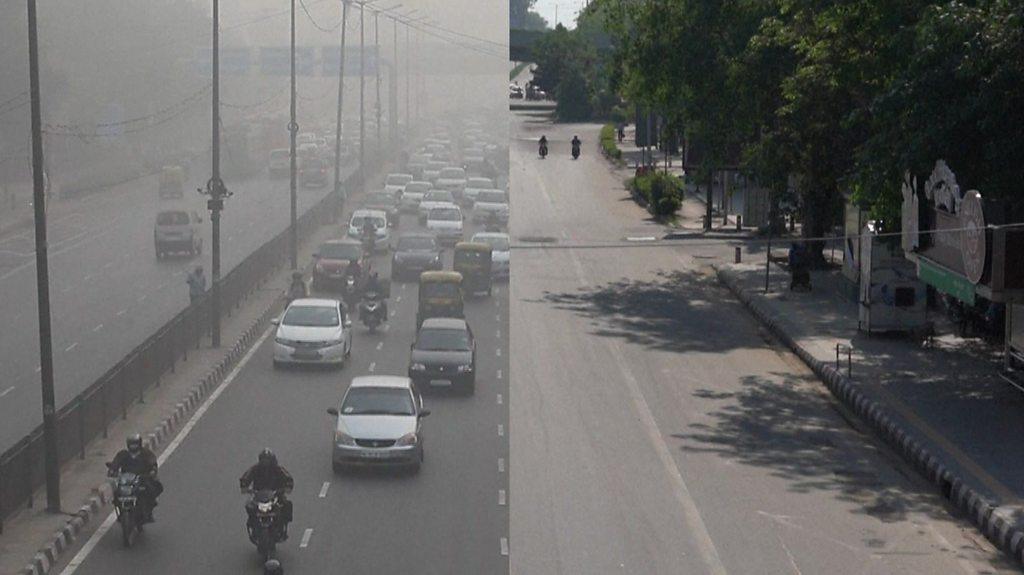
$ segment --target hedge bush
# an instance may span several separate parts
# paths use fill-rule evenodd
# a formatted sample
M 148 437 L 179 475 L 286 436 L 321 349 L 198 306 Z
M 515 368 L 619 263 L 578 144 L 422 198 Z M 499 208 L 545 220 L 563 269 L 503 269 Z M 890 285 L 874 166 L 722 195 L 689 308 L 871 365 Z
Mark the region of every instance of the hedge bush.
M 600 145 L 605 156 L 616 161 L 620 161 L 622 157 L 622 153 L 617 144 L 617 136 L 615 126 L 611 124 L 607 124 L 601 129 L 600 136 Z
M 650 172 L 636 177 L 629 180 L 629 186 L 634 197 L 639 202 L 645 205 L 652 214 L 658 216 L 671 216 L 681 207 L 683 192 L 683 183 L 679 177 L 661 172 Z

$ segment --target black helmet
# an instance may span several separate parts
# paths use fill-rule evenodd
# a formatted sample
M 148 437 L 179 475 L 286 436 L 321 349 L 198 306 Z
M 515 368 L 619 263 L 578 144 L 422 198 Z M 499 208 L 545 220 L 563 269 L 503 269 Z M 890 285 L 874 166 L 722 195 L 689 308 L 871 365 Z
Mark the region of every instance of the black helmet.
M 137 434 L 130 435 L 126 440 L 126 445 L 127 449 L 131 454 L 135 455 L 139 453 L 142 449 L 143 445 L 142 438 L 140 434 L 136 433 Z
M 276 456 L 272 450 L 268 448 L 264 448 L 260 453 L 258 457 L 258 461 L 261 466 L 266 467 L 277 466 L 277 460 Z
M 264 575 L 283 575 L 283 568 L 281 564 L 278 560 L 274 559 L 269 559 L 264 565 Z

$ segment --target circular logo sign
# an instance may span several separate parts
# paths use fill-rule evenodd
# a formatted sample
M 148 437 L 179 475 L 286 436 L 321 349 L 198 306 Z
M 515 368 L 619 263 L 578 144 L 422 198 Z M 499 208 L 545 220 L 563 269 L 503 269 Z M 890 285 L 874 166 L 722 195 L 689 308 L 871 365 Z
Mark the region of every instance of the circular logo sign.
M 984 269 L 987 252 L 984 217 L 980 193 L 972 189 L 966 193 L 961 201 L 959 219 L 961 230 L 961 252 L 963 260 L 963 267 L 965 275 L 972 283 L 977 284 L 981 279 Z

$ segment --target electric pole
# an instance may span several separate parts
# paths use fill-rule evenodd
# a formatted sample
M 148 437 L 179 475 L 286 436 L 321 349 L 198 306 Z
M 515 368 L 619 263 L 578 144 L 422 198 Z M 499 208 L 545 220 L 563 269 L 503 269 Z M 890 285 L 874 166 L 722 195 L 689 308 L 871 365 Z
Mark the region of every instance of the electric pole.
M 410 100 L 411 78 L 411 62 L 412 58 L 411 43 L 410 39 L 411 35 L 411 24 L 407 22 L 406 27 L 406 62 L 406 73 L 405 114 L 407 126 L 407 136 L 411 134 L 412 124 L 412 117 L 410 114 Z
M 41 382 L 44 436 L 47 510 L 52 513 L 61 513 L 60 475 L 55 401 L 48 271 L 48 253 L 46 221 L 44 171 L 39 73 L 36 0 L 27 0 L 27 8 L 30 74 L 32 173 L 36 260 Z
M 382 135 L 381 126 L 382 117 L 381 96 L 381 71 L 379 51 L 380 46 L 379 41 L 379 21 L 380 11 L 374 11 L 374 42 L 375 46 L 376 98 L 376 136 L 375 151 L 380 158 L 380 151 Z
M 397 146 L 398 142 L 398 111 L 397 96 L 398 98 L 397 83 L 399 66 L 398 53 L 398 18 L 392 18 L 393 22 L 393 58 L 392 73 L 389 78 L 389 90 L 390 100 L 389 112 L 391 116 L 391 120 L 389 124 L 390 130 L 390 140 L 392 146 Z
M 334 171 L 334 189 L 336 194 L 341 194 L 340 169 L 341 138 L 343 126 L 343 102 L 346 36 L 346 30 L 349 0 L 342 0 L 341 37 L 339 51 L 339 66 L 337 108 L 335 138 Z
M 232 195 L 226 189 L 220 175 L 220 134 L 219 95 L 219 0 L 213 0 L 212 65 L 212 174 L 205 191 L 209 198 L 207 206 L 211 214 L 212 240 L 211 309 L 211 345 L 215 348 L 219 347 L 221 338 L 220 327 L 221 294 L 220 289 L 220 214 L 224 205 L 224 199 Z
M 289 228 L 290 258 L 291 270 L 298 270 L 297 203 L 297 138 L 298 126 L 296 116 L 296 71 L 295 0 L 291 0 L 290 61 L 290 119 L 288 127 L 290 134 L 290 224 Z
M 366 1 L 360 2 L 360 145 L 359 181 L 361 187 L 365 186 L 365 78 L 365 69 L 366 65 L 365 56 L 365 20 L 364 15 Z

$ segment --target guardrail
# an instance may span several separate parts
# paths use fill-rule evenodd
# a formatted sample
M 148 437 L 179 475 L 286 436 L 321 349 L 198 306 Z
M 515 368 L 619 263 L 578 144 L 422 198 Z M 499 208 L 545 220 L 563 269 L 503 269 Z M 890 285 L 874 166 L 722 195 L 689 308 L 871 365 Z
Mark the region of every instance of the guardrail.
M 199 349 L 203 337 L 209 334 L 210 304 L 208 297 L 198 300 L 161 327 L 87 388 L 58 411 L 58 457 L 62 465 L 75 457 L 84 459 L 87 444 L 100 435 L 107 437 L 109 424 L 118 417 L 126 420 L 128 409 L 133 402 L 143 402 L 148 389 L 159 385 L 161 377 L 174 371 L 177 361 L 186 359 L 190 349 Z M 23 505 L 34 506 L 33 494 L 45 481 L 43 433 L 41 425 L 0 456 L 0 534 L 4 518 Z M 276 270 L 288 261 L 289 235 L 287 228 L 253 252 L 227 273 L 221 280 L 222 315 L 229 316 Z M 328 223 L 341 214 L 345 198 L 336 191 L 332 191 L 297 219 L 297 229 L 300 242 L 310 237 L 319 226 Z M 358 183 L 358 171 L 345 178 L 341 189 L 349 189 Z M 376 166 L 368 166 L 370 174 Z

